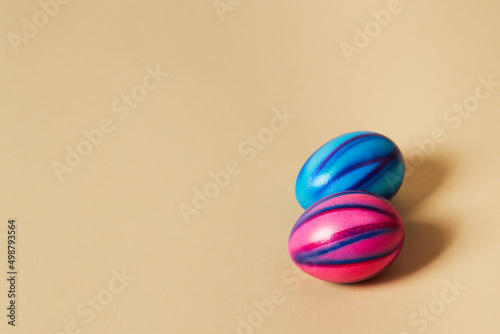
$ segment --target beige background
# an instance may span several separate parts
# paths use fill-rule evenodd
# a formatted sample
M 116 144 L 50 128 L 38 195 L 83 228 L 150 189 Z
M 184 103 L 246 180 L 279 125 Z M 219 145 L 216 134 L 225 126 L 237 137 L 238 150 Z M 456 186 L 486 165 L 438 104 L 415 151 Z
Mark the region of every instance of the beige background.
M 467 118 L 448 122 L 443 118 L 448 109 L 474 95 L 480 76 L 500 82 L 500 3 L 496 1 L 403 1 L 389 23 L 348 61 L 341 50 L 341 42 L 354 45 L 355 31 L 374 20 L 370 12 L 388 8 L 390 1 L 232 1 L 233 7 L 219 16 L 211 1 L 74 1 L 59 5 L 59 11 L 40 25 L 37 33 L 16 46 L 13 33 L 24 39 L 23 26 L 42 9 L 37 1 L 1 1 L 0 5 L 1 57 L 0 81 L 2 218 L 0 248 L 2 278 L 6 271 L 5 233 L 8 217 L 18 219 L 18 318 L 15 330 L 6 324 L 7 282 L 0 283 L 1 333 L 238 333 L 238 319 L 255 318 L 259 326 L 246 333 L 497 333 L 500 327 L 499 252 L 500 227 L 498 222 L 500 86 Z M 339 285 L 297 277 L 286 248 L 289 231 L 302 212 L 294 196 L 295 178 L 303 162 L 318 147 L 335 136 L 356 129 L 382 132 L 398 143 L 406 158 L 419 159 L 417 142 L 430 138 L 435 129 L 442 129 L 446 137 L 405 182 L 394 202 L 406 221 L 407 239 L 400 257 L 380 276 L 361 284 Z M 185 222 L 178 206 L 191 204 L 195 191 L 211 181 L 208 173 L 222 170 L 234 159 L 242 169 L 208 206 Z M 85 138 L 81 131 L 97 128 L 103 119 L 109 119 L 114 127 L 81 163 L 59 181 L 52 163 L 64 163 L 67 145 L 74 149 Z M 285 109 L 296 117 L 250 162 L 237 148 L 270 124 L 274 110 Z M 142 83 L 148 67 L 170 73 L 128 116 L 113 112 L 112 103 Z M 133 278 L 92 320 L 76 311 L 92 298 L 109 296 L 108 285 L 123 267 Z M 259 323 L 255 303 L 268 299 L 281 291 L 284 301 Z M 449 304 L 441 302 L 442 291 L 454 280 L 465 286 Z M 426 321 L 418 312 L 431 306 L 438 314 Z

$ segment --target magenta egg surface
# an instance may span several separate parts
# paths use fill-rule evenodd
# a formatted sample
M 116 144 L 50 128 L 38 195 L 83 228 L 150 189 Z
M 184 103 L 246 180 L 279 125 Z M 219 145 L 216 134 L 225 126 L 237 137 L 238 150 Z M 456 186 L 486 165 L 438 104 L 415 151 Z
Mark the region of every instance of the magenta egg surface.
M 294 263 L 302 270 L 312 276 L 322 280 L 340 283 L 350 283 L 365 280 L 374 276 L 383 271 L 398 255 L 403 245 L 405 233 L 403 222 L 399 214 L 389 201 L 376 194 L 360 191 L 346 191 L 326 197 L 311 205 L 297 221 L 291 232 L 288 243 L 289 253 Z

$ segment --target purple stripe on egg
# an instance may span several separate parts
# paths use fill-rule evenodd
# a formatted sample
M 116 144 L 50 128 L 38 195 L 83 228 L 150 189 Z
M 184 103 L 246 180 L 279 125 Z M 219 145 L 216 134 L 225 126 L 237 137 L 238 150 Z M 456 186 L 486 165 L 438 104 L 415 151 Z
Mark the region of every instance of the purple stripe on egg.
M 354 171 L 359 168 L 368 166 L 372 164 L 374 164 L 378 162 L 382 162 L 386 160 L 388 156 L 382 156 L 384 157 L 380 157 L 361 162 L 361 163 L 354 165 L 350 166 L 347 168 L 338 172 L 339 173 L 335 173 L 334 177 L 330 178 L 327 183 L 325 183 L 324 187 L 328 186 L 339 179 L 340 178 Z
M 297 222 L 293 228 L 290 237 L 291 237 L 296 230 L 302 225 L 307 222 L 313 219 L 333 212 L 342 211 L 352 210 L 369 211 L 377 213 L 382 214 L 391 218 L 395 219 L 394 214 L 378 207 L 375 207 L 367 205 L 352 205 L 349 204 L 345 205 L 339 205 L 318 210 L 318 211 L 313 214 L 307 216 L 303 215 Z M 365 192 L 361 194 L 366 194 Z
M 368 137 L 381 137 L 381 135 L 374 133 L 369 133 L 367 134 L 359 135 L 352 138 L 344 142 L 332 151 L 321 163 L 316 170 L 313 175 L 317 175 L 317 174 L 328 162 L 331 158 L 348 145 L 360 139 Z
M 325 197 L 320 200 L 319 200 L 307 209 L 304 212 L 299 219 L 299 220 L 296 224 L 300 221 L 307 219 L 308 219 L 308 215 L 309 215 L 319 206 L 323 203 L 337 197 L 342 196 L 344 195 L 344 191 L 339 193 L 333 194 Z M 350 191 L 350 194 L 368 194 L 367 192 L 359 190 L 353 190 L 355 191 Z
M 383 223 L 367 224 L 353 227 L 338 232 L 332 235 L 330 239 L 328 240 L 308 244 L 297 250 L 296 252 L 308 252 L 323 246 L 349 238 L 357 235 L 376 230 L 380 230 L 382 229 L 386 230 L 397 229 L 399 224 L 392 222 L 385 222 Z
M 398 151 L 399 151 L 396 147 L 385 159 L 382 163 L 380 163 L 377 167 L 358 182 L 351 187 L 354 188 L 358 188 L 362 186 L 369 181 L 376 175 L 379 173 L 388 165 L 398 156 Z
M 354 266 L 364 264 L 381 260 L 397 253 L 399 253 L 404 241 L 400 241 L 397 245 L 390 249 L 384 252 L 370 256 L 360 258 L 356 259 L 340 260 L 335 261 L 327 260 L 312 260 L 300 262 L 296 262 L 296 263 L 309 266 L 318 267 L 339 267 Z

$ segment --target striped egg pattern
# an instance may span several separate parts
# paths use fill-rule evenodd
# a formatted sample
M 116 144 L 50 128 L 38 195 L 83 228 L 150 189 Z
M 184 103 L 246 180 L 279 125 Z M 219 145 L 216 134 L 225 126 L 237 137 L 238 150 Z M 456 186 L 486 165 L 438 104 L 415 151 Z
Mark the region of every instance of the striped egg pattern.
M 351 190 L 357 190 L 366 191 L 378 194 L 388 199 L 394 197 L 403 182 L 405 166 L 403 157 L 397 145 L 390 139 L 380 134 L 373 132 L 351 132 L 335 138 L 321 147 L 306 161 L 297 178 L 295 190 L 297 200 L 304 210 L 320 199 L 335 193 Z
M 291 232 L 288 243 L 289 253 L 294 263 L 305 272 L 319 279 L 339 283 L 349 283 L 364 280 L 376 275 L 385 269 L 398 255 L 403 245 L 405 232 L 402 219 L 390 202 L 378 195 L 361 191 L 348 191 L 329 196 L 315 203 L 299 218 Z

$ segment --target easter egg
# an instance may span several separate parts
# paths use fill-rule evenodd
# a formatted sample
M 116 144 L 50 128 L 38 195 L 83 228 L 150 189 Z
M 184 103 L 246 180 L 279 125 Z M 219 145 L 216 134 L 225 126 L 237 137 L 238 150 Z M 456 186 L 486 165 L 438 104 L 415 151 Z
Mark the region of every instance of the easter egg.
M 337 137 L 322 146 L 306 161 L 297 177 L 295 191 L 298 202 L 305 209 L 320 199 L 332 194 L 349 190 L 357 190 L 366 191 L 378 194 L 390 200 L 398 191 L 403 181 L 405 166 L 403 157 L 400 150 L 392 140 L 380 134 L 373 132 L 352 132 Z
M 361 191 L 348 191 L 329 196 L 313 204 L 297 221 L 291 232 L 288 243 L 288 251 L 294 263 L 303 271 L 319 279 L 339 283 L 349 283 L 364 280 L 376 275 L 385 269 L 398 255 L 403 245 L 405 232 L 403 222 L 399 214 L 389 201 L 378 195 Z

